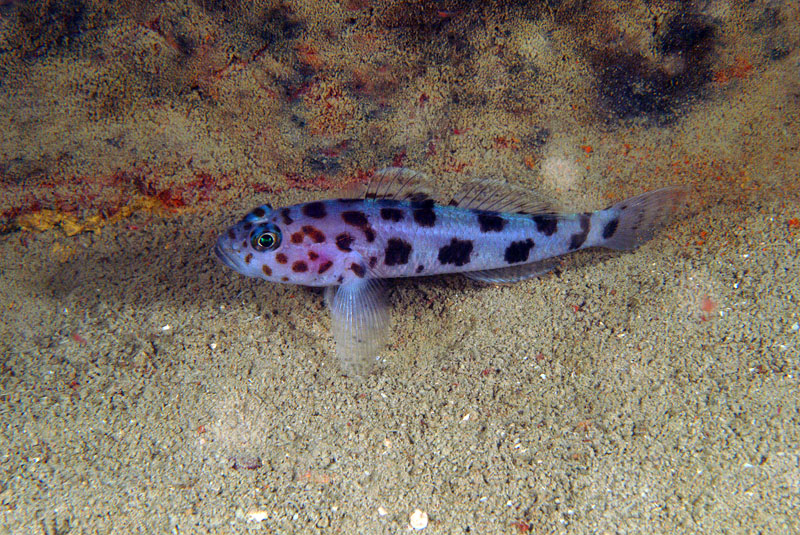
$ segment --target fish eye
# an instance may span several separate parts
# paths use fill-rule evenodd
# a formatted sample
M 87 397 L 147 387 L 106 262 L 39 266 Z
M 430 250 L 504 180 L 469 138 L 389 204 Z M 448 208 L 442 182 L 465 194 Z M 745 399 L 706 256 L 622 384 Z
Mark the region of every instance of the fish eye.
M 256 228 L 251 235 L 251 246 L 257 251 L 261 252 L 275 249 L 280 245 L 281 239 L 281 235 L 279 230 L 273 226 L 265 227 Z

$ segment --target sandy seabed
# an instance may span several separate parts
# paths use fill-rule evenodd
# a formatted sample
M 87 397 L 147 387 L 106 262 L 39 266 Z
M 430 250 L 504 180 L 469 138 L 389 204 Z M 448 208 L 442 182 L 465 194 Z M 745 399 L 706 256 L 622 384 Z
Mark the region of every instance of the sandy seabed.
M 800 14 L 796 3 L 545 2 L 539 3 L 378 2 L 296 3 L 174 0 L 157 4 L 77 0 L 0 3 L 0 534 L 147 533 L 403 533 L 412 520 L 427 533 L 800 533 L 800 261 Z M 320 292 L 246 279 L 222 267 L 210 253 L 216 236 L 249 209 L 266 201 L 276 206 L 329 197 L 388 165 L 406 165 L 429 174 L 443 195 L 475 176 L 501 179 L 583 212 L 670 183 L 690 189 L 690 204 L 674 223 L 632 254 L 585 253 L 566 260 L 558 273 L 510 286 L 482 286 L 457 277 L 404 280 L 391 284 L 392 334 L 383 365 L 362 381 L 342 376 L 337 365 Z

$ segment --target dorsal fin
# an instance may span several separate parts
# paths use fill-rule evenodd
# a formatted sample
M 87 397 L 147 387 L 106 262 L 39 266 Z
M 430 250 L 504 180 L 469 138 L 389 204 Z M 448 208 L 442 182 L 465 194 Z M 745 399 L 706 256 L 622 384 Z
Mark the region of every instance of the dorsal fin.
M 384 199 L 407 200 L 419 202 L 432 198 L 424 186 L 428 179 L 424 174 L 405 168 L 391 167 L 376 171 L 369 184 L 364 195 L 364 199 Z
M 459 189 L 449 204 L 463 208 L 478 210 L 532 214 L 549 213 L 558 213 L 550 202 L 535 196 L 532 192 L 515 188 L 497 181 L 484 179 L 477 179 L 467 183 Z

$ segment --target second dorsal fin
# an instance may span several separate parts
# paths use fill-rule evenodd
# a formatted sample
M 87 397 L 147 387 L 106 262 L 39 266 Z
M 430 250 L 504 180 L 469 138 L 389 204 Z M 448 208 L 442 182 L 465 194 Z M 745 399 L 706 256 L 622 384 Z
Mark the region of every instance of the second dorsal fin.
M 364 195 L 364 199 L 384 199 L 407 200 L 419 202 L 432 198 L 425 186 L 427 179 L 425 175 L 407 168 L 391 167 L 376 171 L 369 184 Z
M 466 184 L 454 195 L 453 200 L 448 204 L 462 208 L 488 211 L 522 213 L 529 214 L 554 213 L 558 212 L 551 203 L 543 199 L 538 198 L 529 191 L 517 189 L 494 180 L 476 179 Z

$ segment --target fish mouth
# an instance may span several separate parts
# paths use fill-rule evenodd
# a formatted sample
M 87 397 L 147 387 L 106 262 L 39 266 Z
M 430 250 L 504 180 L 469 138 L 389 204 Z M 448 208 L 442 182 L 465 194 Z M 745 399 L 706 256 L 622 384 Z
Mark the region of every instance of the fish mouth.
M 228 249 L 220 245 L 220 243 L 216 243 L 214 247 L 214 252 L 218 259 L 226 266 L 235 270 L 237 269 L 237 265 L 233 258 L 230 254 Z

